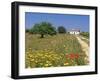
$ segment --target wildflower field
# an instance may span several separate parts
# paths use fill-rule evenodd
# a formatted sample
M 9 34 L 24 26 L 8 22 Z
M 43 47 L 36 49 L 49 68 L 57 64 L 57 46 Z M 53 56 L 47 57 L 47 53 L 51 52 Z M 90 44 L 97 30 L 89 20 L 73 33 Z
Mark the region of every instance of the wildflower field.
M 32 34 L 26 33 L 25 44 L 25 67 L 27 68 L 31 68 L 46 67 L 56 67 L 71 66 L 75 66 L 86 65 L 85 59 L 86 55 L 85 54 L 82 50 L 81 46 L 78 42 L 78 41 L 74 35 L 64 34 L 59 34 L 52 36 L 48 35 L 43 38 L 39 38 L 39 35 L 37 34 Z

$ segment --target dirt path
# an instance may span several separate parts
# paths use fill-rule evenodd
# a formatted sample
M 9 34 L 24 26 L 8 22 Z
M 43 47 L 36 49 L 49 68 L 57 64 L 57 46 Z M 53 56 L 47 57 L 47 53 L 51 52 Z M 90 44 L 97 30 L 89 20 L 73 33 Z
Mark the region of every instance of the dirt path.
M 89 62 L 89 48 L 88 44 L 84 41 L 78 36 L 76 36 L 77 39 L 81 45 L 82 49 L 85 53 L 86 54 L 86 58 L 85 58 L 87 65 Z

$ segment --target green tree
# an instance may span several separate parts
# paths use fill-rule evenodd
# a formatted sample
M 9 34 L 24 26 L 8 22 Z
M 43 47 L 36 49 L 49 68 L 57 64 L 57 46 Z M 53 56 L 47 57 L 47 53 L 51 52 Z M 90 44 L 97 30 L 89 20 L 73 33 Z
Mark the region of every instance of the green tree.
M 58 29 L 58 33 L 66 33 L 66 29 L 62 26 L 59 26 Z
M 47 22 L 40 22 L 42 23 L 35 24 L 31 30 L 36 34 L 40 34 L 42 39 L 43 38 L 45 37 L 43 36 L 47 34 L 52 35 L 56 33 L 56 32 L 55 28 L 52 26 L 53 25 Z

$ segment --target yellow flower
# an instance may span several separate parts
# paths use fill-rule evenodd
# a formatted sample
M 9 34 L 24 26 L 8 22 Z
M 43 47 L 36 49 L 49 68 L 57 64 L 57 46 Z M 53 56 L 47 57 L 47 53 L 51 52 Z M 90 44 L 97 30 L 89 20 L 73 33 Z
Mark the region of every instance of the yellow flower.
M 34 61 L 34 59 L 31 59 L 31 61 Z
M 63 46 L 66 47 L 66 45 Z
M 30 51 L 32 48 L 29 48 Z
M 51 66 L 53 64 L 50 63 L 49 65 Z
M 30 54 L 29 57 L 31 58 L 33 55 Z
M 43 63 L 40 63 L 40 65 L 43 65 Z
M 70 63 L 64 63 L 64 65 L 68 65 Z
M 44 66 L 46 67 L 50 64 L 45 64 Z
M 35 62 L 37 63 L 39 61 L 36 60 Z

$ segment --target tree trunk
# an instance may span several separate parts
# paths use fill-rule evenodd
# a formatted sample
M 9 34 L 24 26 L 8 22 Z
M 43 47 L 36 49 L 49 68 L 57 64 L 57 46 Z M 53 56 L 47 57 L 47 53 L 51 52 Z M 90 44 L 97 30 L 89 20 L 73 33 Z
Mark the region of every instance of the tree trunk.
M 41 34 L 41 38 L 44 38 L 44 34 Z

